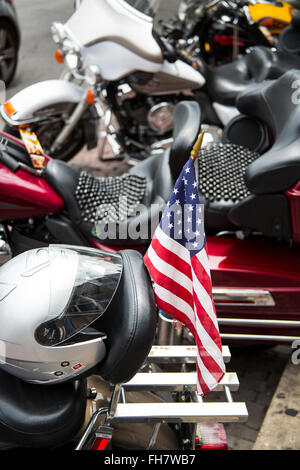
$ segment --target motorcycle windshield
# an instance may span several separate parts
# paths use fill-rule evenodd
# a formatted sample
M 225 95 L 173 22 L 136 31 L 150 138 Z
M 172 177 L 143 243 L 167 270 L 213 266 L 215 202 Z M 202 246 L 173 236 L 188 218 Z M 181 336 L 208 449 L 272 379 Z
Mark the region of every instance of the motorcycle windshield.
M 115 294 L 121 277 L 123 264 L 120 255 L 87 248 L 81 248 L 59 245 L 55 246 L 51 245 L 49 249 L 49 267 L 51 292 L 50 297 L 49 310 L 44 322 L 36 329 L 35 336 L 38 342 L 44 346 L 54 346 L 63 345 L 71 339 L 73 343 L 83 340 L 80 333 L 101 336 L 101 332 L 97 331 L 92 324 L 104 314 Z M 61 275 L 58 270 L 63 268 L 63 283 Z
M 157 12 L 160 5 L 161 0 L 125 0 L 126 3 L 144 14 L 151 17 L 154 17 Z

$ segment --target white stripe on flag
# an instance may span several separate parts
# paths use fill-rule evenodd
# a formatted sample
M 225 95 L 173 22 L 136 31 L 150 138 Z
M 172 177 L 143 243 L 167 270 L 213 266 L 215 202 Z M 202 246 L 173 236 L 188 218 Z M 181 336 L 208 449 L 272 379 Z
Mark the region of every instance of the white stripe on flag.
M 155 233 L 156 237 L 163 246 L 170 251 L 175 254 L 186 262 L 186 263 L 190 264 L 190 255 L 187 249 L 182 246 L 179 242 L 173 239 L 172 239 L 161 230 L 160 226 L 159 225 Z
M 200 372 L 202 376 L 203 380 L 209 389 L 211 390 L 218 384 L 216 381 L 216 380 L 206 367 L 200 357 L 198 353 L 197 356 L 197 364 Z
M 179 284 L 186 288 L 192 296 L 193 291 L 193 287 L 192 280 L 187 276 L 181 272 L 177 270 L 174 266 L 166 262 L 161 258 L 158 255 L 151 245 L 148 250 L 148 256 L 153 265 L 159 272 L 172 279 Z
M 202 325 L 200 320 L 196 314 L 196 322 L 195 326 L 197 333 L 198 336 L 202 343 L 204 348 L 207 352 L 209 356 L 211 356 L 221 369 L 224 370 L 224 363 L 222 353 L 219 348 L 211 337 Z
M 199 302 L 210 318 L 214 325 L 217 330 L 218 328 L 218 324 L 216 315 L 213 306 L 212 300 L 210 296 L 200 282 L 193 269 L 192 270 L 194 286 L 194 290 L 197 296 Z
M 210 271 L 209 260 L 205 249 L 203 248 L 200 252 L 195 255 L 198 259 L 201 264 L 204 268 L 208 276 L 211 277 Z
M 187 303 L 181 298 L 172 293 L 168 290 L 163 287 L 158 285 L 159 284 L 155 284 L 155 292 L 158 297 L 165 302 L 169 303 L 173 306 L 189 319 L 192 324 L 195 325 L 195 315 L 194 311 L 188 303 Z

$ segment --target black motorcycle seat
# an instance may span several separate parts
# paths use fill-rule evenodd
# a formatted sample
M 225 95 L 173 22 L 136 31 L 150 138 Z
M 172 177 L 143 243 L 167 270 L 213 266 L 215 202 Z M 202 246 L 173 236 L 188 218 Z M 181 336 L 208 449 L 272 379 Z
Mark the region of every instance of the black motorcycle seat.
M 59 160 L 52 159 L 48 163 L 43 173 L 44 178 L 48 183 L 61 197 L 65 203 L 70 218 L 76 223 L 81 223 L 81 213 L 75 197 L 76 190 L 80 174 L 78 170 Z
M 127 382 L 136 374 L 146 359 L 153 344 L 155 335 L 157 318 L 155 300 L 151 280 L 144 263 L 142 255 L 136 251 L 126 250 L 119 252 L 123 261 L 123 269 L 121 279 L 117 290 L 105 314 L 96 322 L 97 329 L 104 332 L 107 336 L 106 346 L 108 352 L 104 360 L 99 366 L 98 372 L 108 383 L 115 384 Z
M 267 81 L 260 85 L 253 85 L 237 98 L 237 106 L 240 112 L 260 120 L 265 123 L 270 130 L 273 138 L 273 145 L 271 149 L 251 164 L 247 169 L 245 175 L 245 181 L 250 191 L 254 194 L 262 194 L 281 193 L 295 185 L 300 179 L 300 113 L 299 98 L 297 92 L 297 85 L 300 81 L 300 70 L 291 70 L 275 81 Z
M 248 86 L 254 83 L 259 83 L 268 79 L 276 79 L 292 68 L 300 68 L 300 58 L 295 55 L 280 51 L 273 51 L 269 48 L 262 46 L 257 46 L 249 50 L 251 51 L 238 60 L 231 63 L 216 67 L 208 72 L 207 81 L 207 87 L 212 101 L 228 106 L 234 106 L 238 94 L 244 92 Z
M 246 89 L 246 87 L 253 82 L 250 76 L 245 57 L 231 63 L 218 66 L 213 69 L 208 69 L 206 80 L 206 85 L 211 101 L 227 106 L 234 106 L 237 95 Z
M 73 438 L 83 425 L 85 415 L 87 387 L 85 380 L 50 386 L 30 384 L 3 371 L 0 371 L 0 442 L 15 445 L 19 447 L 41 448 L 45 447 L 50 448 L 62 445 Z

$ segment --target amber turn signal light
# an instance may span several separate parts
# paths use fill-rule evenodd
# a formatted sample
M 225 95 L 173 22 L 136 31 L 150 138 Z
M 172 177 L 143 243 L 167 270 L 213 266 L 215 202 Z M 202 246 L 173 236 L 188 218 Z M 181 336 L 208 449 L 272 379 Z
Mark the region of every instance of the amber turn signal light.
M 55 56 L 56 60 L 59 64 L 63 63 L 64 59 L 64 57 L 62 51 L 59 49 L 57 49 L 55 53 Z
M 9 116 L 13 115 L 16 111 L 13 105 L 9 100 L 8 102 L 4 103 L 3 107 L 4 107 L 6 114 Z
M 86 95 L 86 99 L 89 105 L 90 105 L 94 104 L 95 100 L 95 98 L 94 94 L 92 90 L 87 90 Z

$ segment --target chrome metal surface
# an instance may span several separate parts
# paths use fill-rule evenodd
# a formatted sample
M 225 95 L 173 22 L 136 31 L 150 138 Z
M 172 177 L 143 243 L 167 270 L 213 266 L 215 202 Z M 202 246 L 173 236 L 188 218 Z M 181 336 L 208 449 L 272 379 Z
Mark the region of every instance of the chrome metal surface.
M 229 325 L 249 327 L 259 326 L 284 328 L 285 327 L 291 327 L 300 328 L 300 321 L 279 320 L 259 319 L 250 319 L 228 318 L 218 318 L 219 325 Z
M 245 422 L 248 417 L 247 409 L 245 403 L 221 403 L 217 402 L 211 403 L 206 403 L 146 403 L 120 404 L 115 415 L 114 422 L 132 422 L 153 423 L 157 422 L 180 423 L 216 422 Z
M 156 363 L 173 362 L 195 362 L 197 355 L 197 347 L 195 346 L 177 345 L 179 346 L 153 346 L 147 358 L 148 362 Z M 223 358 L 225 363 L 229 363 L 231 358 L 231 354 L 227 345 L 222 347 Z
M 106 414 L 109 412 L 108 408 L 101 408 L 94 413 L 87 427 L 86 428 L 84 433 L 78 444 L 75 449 L 76 450 L 81 450 L 83 447 L 90 433 L 93 429 L 94 427 L 101 415 Z
M 249 342 L 255 341 L 277 343 L 277 344 L 284 343 L 290 344 L 294 341 L 296 340 L 300 340 L 300 336 L 287 336 L 273 335 L 241 334 L 229 334 L 221 333 L 221 336 L 222 340 L 231 341 L 251 341 Z
M 268 307 L 275 306 L 275 302 L 270 292 L 266 290 L 248 289 L 243 290 L 239 289 L 231 289 L 213 288 L 213 298 L 216 305 L 249 306 L 264 306 Z
M 167 372 L 161 373 L 139 373 L 135 375 L 131 381 L 123 384 L 124 390 L 137 391 L 141 390 L 154 391 L 181 391 L 187 388 L 187 387 L 192 390 L 196 390 L 196 372 L 179 373 Z M 214 389 L 214 391 L 223 391 L 223 386 L 228 386 L 233 391 L 237 391 L 239 388 L 239 381 L 236 373 L 230 372 L 231 373 L 226 373 L 221 381 Z

